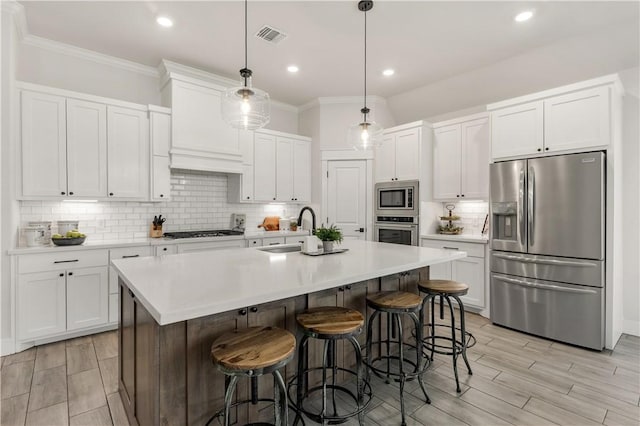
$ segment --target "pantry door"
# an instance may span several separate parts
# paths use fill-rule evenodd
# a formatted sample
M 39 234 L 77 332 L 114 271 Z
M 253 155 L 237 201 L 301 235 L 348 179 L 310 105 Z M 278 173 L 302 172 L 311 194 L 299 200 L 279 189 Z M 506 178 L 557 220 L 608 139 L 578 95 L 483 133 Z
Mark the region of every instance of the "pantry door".
M 351 239 L 366 240 L 366 221 L 367 207 L 366 184 L 366 160 L 328 161 L 327 192 L 327 224 L 334 224 L 342 230 L 344 239 Z

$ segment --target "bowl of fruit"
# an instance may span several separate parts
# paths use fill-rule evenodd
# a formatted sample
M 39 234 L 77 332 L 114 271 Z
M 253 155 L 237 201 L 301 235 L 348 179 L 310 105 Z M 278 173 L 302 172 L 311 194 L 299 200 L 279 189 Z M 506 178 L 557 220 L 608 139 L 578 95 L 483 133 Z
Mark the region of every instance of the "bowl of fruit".
M 60 234 L 56 234 L 52 235 L 52 241 L 55 245 L 60 246 L 68 246 L 79 245 L 83 243 L 86 239 L 86 235 L 80 232 L 76 229 L 68 231 L 64 236 Z

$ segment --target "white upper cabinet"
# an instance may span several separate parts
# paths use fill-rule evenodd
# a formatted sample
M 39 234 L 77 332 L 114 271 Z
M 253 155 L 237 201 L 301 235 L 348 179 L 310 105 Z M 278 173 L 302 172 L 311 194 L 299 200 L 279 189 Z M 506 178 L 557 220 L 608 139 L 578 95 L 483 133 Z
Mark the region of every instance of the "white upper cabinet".
M 433 179 L 434 185 L 433 198 L 437 200 L 466 199 L 488 199 L 489 149 L 489 118 L 485 115 L 475 115 L 445 122 L 434 125 L 434 150 Z
M 580 152 L 607 148 L 612 138 L 612 113 L 622 92 L 622 87 L 617 75 L 611 75 L 488 105 L 491 115 L 491 135 L 492 159 L 497 160 L 557 153 Z
M 399 130 L 389 129 L 385 131 L 382 144 L 375 152 L 376 159 L 375 172 L 376 182 L 380 182 L 400 180 L 415 180 L 419 179 L 421 158 L 420 154 L 421 134 L 421 127 L 403 129 Z
M 66 104 L 67 110 L 67 165 L 68 195 L 84 197 L 103 197 L 107 191 L 107 120 L 106 105 L 98 103 L 72 99 L 68 99 Z
M 606 86 L 551 98 L 544 101 L 544 128 L 545 150 L 551 152 L 581 148 L 595 148 L 609 145 L 610 139 L 610 112 L 609 91 Z
M 152 111 L 150 114 L 150 138 L 152 154 L 151 157 L 151 200 L 155 201 L 170 200 L 170 171 L 169 154 L 171 135 L 171 116 L 167 113 Z
M 293 149 L 294 141 L 288 138 L 276 137 L 276 144 L 276 200 L 285 202 L 288 201 L 294 201 L 293 184 Z
M 310 141 L 295 140 L 293 144 L 293 194 L 296 202 L 311 202 L 311 145 Z
M 255 184 L 254 189 L 254 197 L 256 201 L 276 201 L 276 136 L 269 134 L 265 134 L 256 132 L 254 135 L 254 180 Z
M 22 167 L 22 193 L 24 197 L 49 196 L 63 196 L 67 194 L 66 134 L 66 102 L 64 97 L 28 91 L 21 91 L 21 127 L 22 143 L 21 147 Z
M 539 101 L 530 103 L 506 108 L 492 112 L 491 116 L 492 124 L 491 145 L 492 153 L 492 157 L 496 159 L 533 154 L 537 152 L 542 152 L 543 146 L 543 101 Z
M 146 112 L 127 108 L 109 106 L 107 110 L 108 126 L 107 134 L 108 140 L 108 197 L 123 198 L 147 199 L 149 190 L 149 126 Z
M 196 84 L 193 80 L 185 81 L 172 73 L 172 77 L 163 90 L 166 98 L 170 98 L 172 111 L 171 167 L 198 170 L 234 173 L 241 173 L 241 166 L 243 161 L 239 138 L 239 131 L 231 127 L 222 120 L 221 109 L 221 99 L 223 87 L 219 87 L 203 82 Z

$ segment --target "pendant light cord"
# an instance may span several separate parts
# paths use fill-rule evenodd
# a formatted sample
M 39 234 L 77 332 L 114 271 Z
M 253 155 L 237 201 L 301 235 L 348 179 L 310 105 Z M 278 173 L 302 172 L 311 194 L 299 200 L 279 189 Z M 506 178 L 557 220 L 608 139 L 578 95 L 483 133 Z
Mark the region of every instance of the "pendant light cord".
M 366 92 L 367 86 L 367 13 L 365 10 L 364 15 L 364 108 L 367 109 L 367 96 Z M 366 120 L 366 112 L 365 114 L 365 122 Z
M 248 0 L 245 0 L 245 12 L 245 17 L 244 15 L 245 23 L 245 32 L 244 36 L 245 40 L 245 69 L 249 68 L 248 67 L 248 39 L 247 34 L 248 32 L 247 27 L 248 29 L 247 16 L 248 16 L 247 11 L 247 6 Z M 245 86 L 246 84 L 246 77 L 245 79 Z

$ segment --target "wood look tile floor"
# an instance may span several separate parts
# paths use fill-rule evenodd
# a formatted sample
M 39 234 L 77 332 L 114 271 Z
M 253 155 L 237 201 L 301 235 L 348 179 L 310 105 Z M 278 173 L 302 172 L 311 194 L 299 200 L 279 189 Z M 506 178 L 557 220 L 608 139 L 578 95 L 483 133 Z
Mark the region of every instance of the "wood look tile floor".
M 462 393 L 456 394 L 450 357 L 438 356 L 424 377 L 433 404 L 426 405 L 416 382 L 407 383 L 405 398 L 408 425 L 640 425 L 640 338 L 623 334 L 614 351 L 594 352 L 534 337 L 492 325 L 486 318 L 467 313 L 468 329 L 477 337 L 477 344 L 467 352 L 474 375 L 468 376 L 463 362 L 459 366 Z M 41 346 L 1 359 L 1 425 L 129 425 L 117 389 L 117 331 Z M 373 384 L 374 397 L 367 413 L 367 425 L 400 425 L 400 404 L 397 384 L 387 385 L 376 379 Z M 358 424 L 353 419 L 346 424 Z

